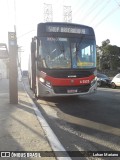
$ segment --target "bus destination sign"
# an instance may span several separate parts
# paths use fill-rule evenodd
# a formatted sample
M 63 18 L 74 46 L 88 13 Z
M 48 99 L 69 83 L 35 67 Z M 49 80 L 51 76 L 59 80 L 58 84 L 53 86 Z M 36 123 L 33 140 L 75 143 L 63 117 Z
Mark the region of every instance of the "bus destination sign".
M 57 26 L 53 25 L 55 26 L 49 25 L 46 26 L 46 31 L 49 32 L 55 32 L 68 33 L 81 34 L 89 34 L 89 29 L 87 28 L 80 27 L 74 26 L 76 27 L 72 26 Z

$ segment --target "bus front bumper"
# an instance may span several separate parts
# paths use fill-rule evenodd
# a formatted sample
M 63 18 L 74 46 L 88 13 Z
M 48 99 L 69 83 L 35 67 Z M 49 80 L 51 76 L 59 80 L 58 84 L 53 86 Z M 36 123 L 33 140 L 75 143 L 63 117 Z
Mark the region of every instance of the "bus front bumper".
M 62 96 L 77 96 L 91 94 L 95 93 L 97 90 L 97 81 L 96 81 L 93 86 L 91 86 L 87 92 L 83 92 L 71 93 L 55 93 L 53 89 L 48 87 L 43 84 L 39 82 L 38 87 L 39 98 L 40 97 L 47 97 Z

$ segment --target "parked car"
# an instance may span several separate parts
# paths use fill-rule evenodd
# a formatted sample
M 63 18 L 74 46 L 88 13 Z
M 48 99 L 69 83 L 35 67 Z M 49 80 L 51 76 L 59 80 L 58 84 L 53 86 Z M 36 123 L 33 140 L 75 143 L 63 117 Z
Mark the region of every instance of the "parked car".
M 113 88 L 120 87 L 120 73 L 118 74 L 114 77 L 113 78 L 111 82 L 111 87 Z
M 111 81 L 109 77 L 104 74 L 98 73 L 97 74 L 97 85 L 98 87 L 102 86 L 106 86 L 110 87 L 111 85 Z

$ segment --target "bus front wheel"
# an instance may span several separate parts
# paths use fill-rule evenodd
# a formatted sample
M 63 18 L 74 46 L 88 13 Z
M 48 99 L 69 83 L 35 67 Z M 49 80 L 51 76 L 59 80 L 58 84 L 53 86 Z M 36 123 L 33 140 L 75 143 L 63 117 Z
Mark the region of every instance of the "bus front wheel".
M 36 86 L 35 88 L 35 92 L 34 95 L 35 93 L 35 97 L 38 101 L 39 97 L 38 92 L 38 88 Z

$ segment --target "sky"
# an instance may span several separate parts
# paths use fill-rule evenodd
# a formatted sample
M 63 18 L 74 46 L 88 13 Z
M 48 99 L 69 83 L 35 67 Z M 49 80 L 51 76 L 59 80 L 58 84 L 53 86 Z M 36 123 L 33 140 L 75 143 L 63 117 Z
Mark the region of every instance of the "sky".
M 120 47 L 120 0 L 65 0 L 0 0 L 0 21 L 1 19 L 0 26 L 0 43 L 4 43 L 8 44 L 8 32 L 14 32 L 15 25 L 16 27 L 17 39 L 18 45 L 21 49 L 21 66 L 22 70 L 27 69 L 28 69 L 28 59 L 30 51 L 30 46 L 31 38 L 36 35 L 37 24 L 41 22 L 44 22 L 44 10 L 45 4 L 51 4 L 52 6 L 52 16 L 53 22 L 63 22 L 63 6 L 69 6 L 71 7 L 72 15 L 72 23 L 75 23 L 87 25 L 93 27 L 95 31 L 96 39 L 96 44 L 100 46 L 102 41 L 109 39 L 111 45 L 116 45 Z

